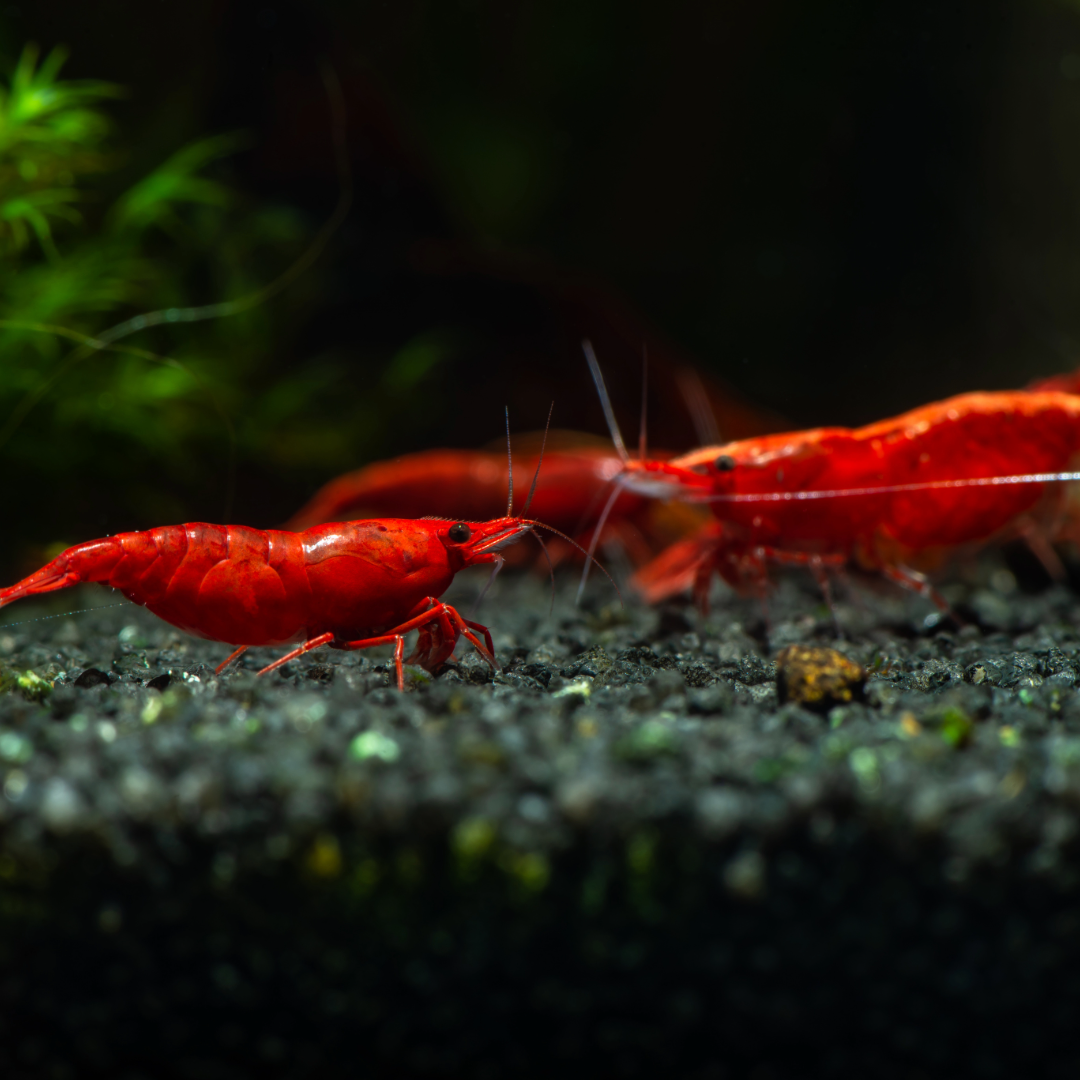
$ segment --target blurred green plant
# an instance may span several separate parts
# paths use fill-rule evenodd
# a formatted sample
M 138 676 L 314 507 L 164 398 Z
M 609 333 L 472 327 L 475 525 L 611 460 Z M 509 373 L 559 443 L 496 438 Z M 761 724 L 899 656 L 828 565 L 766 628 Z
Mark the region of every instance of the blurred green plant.
M 238 442 L 229 415 L 244 415 L 239 436 L 247 459 L 273 458 L 275 444 L 306 445 L 302 431 L 318 431 L 312 453 L 324 471 L 353 463 L 356 445 L 327 445 L 327 425 L 311 401 L 341 377 L 341 363 L 317 365 L 300 380 L 284 371 L 271 378 L 266 370 L 299 327 L 317 286 L 300 280 L 328 238 L 326 226 L 304 250 L 311 231 L 296 212 L 280 206 L 253 205 L 227 182 L 228 157 L 246 144 L 238 135 L 215 135 L 182 146 L 146 175 L 130 178 L 129 157 L 103 104 L 122 95 L 120 88 L 104 82 L 61 80 L 65 52 L 58 48 L 42 59 L 36 46 L 27 45 L 0 93 L 0 454 L 6 479 L 6 506 L 18 513 L 17 529 L 0 531 L 0 563 L 58 539 L 57 530 L 88 527 L 88 520 L 142 527 L 202 512 L 203 500 L 228 508 L 231 464 Z M 286 387 L 291 389 L 289 416 L 274 430 L 262 421 Z M 271 291 L 291 285 L 286 301 L 265 305 L 272 268 L 291 265 Z M 190 309 L 192 302 L 238 295 L 247 301 Z M 98 345 L 141 329 L 138 349 L 127 344 Z M 301 431 L 281 438 L 290 418 Z M 50 512 L 57 499 L 67 500 L 64 513 Z M 137 315 L 157 309 L 159 319 Z
M 52 234 L 52 221 L 77 222 L 81 219 L 73 205 L 81 196 L 75 185 L 78 176 L 102 170 L 106 162 L 99 148 L 110 127 L 107 117 L 90 106 L 105 98 L 118 96 L 119 88 L 107 83 L 92 81 L 60 83 L 56 77 L 66 57 L 64 50 L 56 48 L 39 67 L 37 46 L 26 46 L 12 76 L 10 89 L 0 91 L 0 214 L 2 249 L 5 258 L 28 247 L 32 233 L 48 256 L 58 257 Z
M 252 255 L 254 233 L 259 247 L 292 247 L 304 234 L 298 221 L 281 209 L 242 214 L 239 228 L 227 218 L 239 201 L 227 185 L 202 173 L 242 144 L 238 136 L 215 136 L 185 146 L 112 200 L 86 180 L 118 173 L 126 156 L 113 145 L 113 124 L 98 106 L 120 89 L 104 82 L 59 80 L 65 51 L 56 49 L 40 63 L 36 46 L 25 47 L 7 88 L 0 91 L 0 442 L 6 459 L 24 462 L 31 473 L 53 473 L 69 459 L 75 445 L 93 445 L 102 469 L 116 464 L 115 453 L 134 443 L 164 464 L 178 460 L 186 437 L 204 424 L 223 425 L 204 400 L 214 382 L 225 393 L 241 365 L 231 364 L 226 371 L 199 371 L 197 362 L 159 359 L 144 350 L 123 350 L 120 355 L 96 355 L 79 369 L 63 364 L 69 338 L 99 333 L 123 309 L 185 304 L 193 274 L 205 278 L 210 255 L 221 287 L 242 289 L 253 284 L 238 267 Z M 27 418 L 48 393 L 48 407 Z

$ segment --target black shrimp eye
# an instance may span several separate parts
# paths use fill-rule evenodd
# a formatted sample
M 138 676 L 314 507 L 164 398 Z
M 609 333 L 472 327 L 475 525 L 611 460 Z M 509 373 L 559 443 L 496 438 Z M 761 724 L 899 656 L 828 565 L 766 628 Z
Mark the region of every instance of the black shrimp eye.
M 720 455 L 714 463 L 714 467 L 718 470 L 724 472 L 731 471 L 736 468 L 736 462 L 734 458 L 728 455 Z
M 463 543 L 469 540 L 471 536 L 471 530 L 466 524 L 458 522 L 452 525 L 448 531 L 448 538 L 455 543 Z

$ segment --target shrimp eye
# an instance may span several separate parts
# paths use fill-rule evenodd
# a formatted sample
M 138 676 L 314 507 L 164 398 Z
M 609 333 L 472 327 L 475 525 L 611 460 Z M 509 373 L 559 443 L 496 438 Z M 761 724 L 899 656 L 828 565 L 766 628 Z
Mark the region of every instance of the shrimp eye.
M 465 524 L 460 522 L 452 525 L 448 531 L 448 536 L 451 541 L 455 543 L 463 543 L 469 540 L 471 536 L 471 529 Z
M 735 459 L 728 455 L 720 455 L 714 463 L 714 467 L 719 471 L 725 472 L 734 470 L 736 467 L 736 463 Z

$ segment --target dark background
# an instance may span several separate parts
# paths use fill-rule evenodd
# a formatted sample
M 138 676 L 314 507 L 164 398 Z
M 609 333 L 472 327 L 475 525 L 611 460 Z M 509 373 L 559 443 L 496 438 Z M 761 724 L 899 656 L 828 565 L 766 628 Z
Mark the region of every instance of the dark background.
M 267 527 L 284 519 L 326 478 L 380 456 L 438 445 L 479 446 L 499 436 L 505 402 L 517 431 L 539 428 L 554 398 L 556 426 L 604 432 L 578 347 L 583 334 L 594 338 L 627 428 L 635 428 L 642 344 L 651 351 L 653 438 L 677 450 L 696 442 L 674 376 L 686 364 L 706 372 L 725 436 L 771 427 L 864 423 L 963 389 L 1011 387 L 1080 364 L 1080 1 L 1074 0 L 839 0 L 823 5 L 790 0 L 648 3 L 607 0 L 187 1 L 41 0 L 0 7 L 0 53 L 9 67 L 26 41 L 71 47 L 64 77 L 108 79 L 128 88 L 128 98 L 109 105 L 127 155 L 114 183 L 136 178 L 196 136 L 245 130 L 251 143 L 220 168 L 248 205 L 284 208 L 313 236 L 340 194 L 319 58 L 329 58 L 345 90 L 353 208 L 319 263 L 242 332 L 186 326 L 139 335 L 131 342 L 186 357 L 220 383 L 222 404 L 238 435 L 231 451 L 217 415 L 155 457 L 128 435 L 69 429 L 46 399 L 0 451 L 7 477 L 0 566 L 22 572 L 56 543 L 182 519 L 221 518 Z M 229 299 L 212 259 L 187 274 L 187 303 Z M 270 281 L 301 248 L 244 265 L 247 282 Z M 85 368 L 80 394 L 91 393 L 108 360 Z M 137 312 L 134 307 L 98 319 L 94 332 Z

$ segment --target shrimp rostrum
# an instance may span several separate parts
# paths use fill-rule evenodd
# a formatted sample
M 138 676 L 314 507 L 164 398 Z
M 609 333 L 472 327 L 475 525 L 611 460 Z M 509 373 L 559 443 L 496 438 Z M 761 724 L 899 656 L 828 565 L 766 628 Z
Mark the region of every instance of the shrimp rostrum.
M 1080 396 L 1056 391 L 967 393 L 861 428 L 826 428 L 764 436 L 701 449 L 670 461 L 626 460 L 620 483 L 639 493 L 708 503 L 716 520 L 694 537 L 678 543 L 640 571 L 635 583 L 646 598 L 655 601 L 691 585 L 703 607 L 713 572 L 737 588 L 764 591 L 769 564 L 803 565 L 814 571 L 828 596 L 828 571 L 850 563 L 877 572 L 949 609 L 924 575 L 957 548 L 1022 535 L 1050 570 L 1060 569 L 1051 542 L 1061 533 L 1066 481 L 1080 479 L 1074 469 L 1080 449 Z
M 490 632 L 438 599 L 459 572 L 469 566 L 501 562 L 500 551 L 532 530 L 538 522 L 510 516 L 481 523 L 424 519 L 381 519 L 325 524 L 302 532 L 262 531 L 242 526 L 193 523 L 125 533 L 72 546 L 34 574 L 0 592 L 0 606 L 85 582 L 103 582 L 187 633 L 239 646 L 218 668 L 219 672 L 249 647 L 294 644 L 298 646 L 258 672 L 262 675 L 319 646 L 353 650 L 393 643 L 398 689 L 404 689 L 404 634 L 417 629 L 418 643 L 408 661 L 434 673 L 450 656 L 463 635 L 493 669 L 497 669 Z

